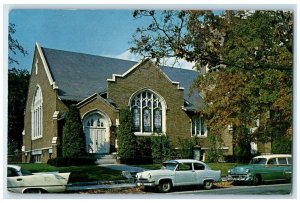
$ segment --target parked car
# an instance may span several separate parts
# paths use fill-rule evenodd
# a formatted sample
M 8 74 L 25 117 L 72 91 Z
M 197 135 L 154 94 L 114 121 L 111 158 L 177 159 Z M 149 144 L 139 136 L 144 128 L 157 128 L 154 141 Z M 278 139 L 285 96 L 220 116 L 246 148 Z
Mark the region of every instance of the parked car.
M 43 173 L 32 173 L 23 169 L 19 166 L 15 165 L 7 165 L 7 187 L 8 191 L 12 192 L 21 193 L 44 193 L 61 192 L 65 191 L 69 179 L 70 173 L 47 172 Z
M 204 163 L 200 161 L 188 159 L 179 159 L 177 160 L 173 160 L 167 161 L 162 164 L 162 169 L 158 170 L 151 170 L 137 173 L 136 177 L 137 185 L 139 186 L 143 186 L 146 188 L 152 187 L 156 187 L 161 192 L 170 192 L 173 187 L 179 186 L 196 185 L 200 185 L 207 189 L 212 189 L 213 183 L 221 180 L 221 171 L 217 171 L 213 170 L 208 166 Z
M 248 165 L 237 166 L 228 170 L 228 174 L 227 178 L 229 181 L 240 182 L 246 182 L 254 184 L 252 185 L 257 185 L 263 183 L 263 182 L 274 181 L 290 180 L 292 175 L 291 167 L 292 163 L 292 156 L 288 154 L 273 154 L 267 155 L 257 156 L 252 159 Z

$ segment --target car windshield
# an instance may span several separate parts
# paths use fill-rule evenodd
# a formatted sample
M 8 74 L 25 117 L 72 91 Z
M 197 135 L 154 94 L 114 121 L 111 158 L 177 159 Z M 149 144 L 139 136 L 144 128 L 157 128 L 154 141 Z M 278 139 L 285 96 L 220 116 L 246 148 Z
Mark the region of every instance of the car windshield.
M 24 176 L 33 175 L 31 172 L 23 169 L 21 169 L 21 174 Z
M 162 169 L 171 170 L 175 170 L 175 169 L 177 165 L 177 163 L 163 163 Z
M 250 162 L 250 164 L 265 164 L 266 162 L 266 158 L 253 158 Z

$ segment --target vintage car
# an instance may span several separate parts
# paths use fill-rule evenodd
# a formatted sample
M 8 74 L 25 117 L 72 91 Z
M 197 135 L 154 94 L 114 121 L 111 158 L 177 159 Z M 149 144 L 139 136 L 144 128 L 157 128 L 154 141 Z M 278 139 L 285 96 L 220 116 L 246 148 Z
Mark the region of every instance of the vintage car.
M 252 185 L 257 185 L 263 183 L 263 182 L 274 181 L 290 180 L 292 173 L 291 169 L 292 161 L 292 156 L 285 154 L 272 154 L 266 155 L 257 156 L 252 159 L 248 165 L 237 166 L 228 170 L 228 174 L 227 179 L 228 181 L 241 182 L 246 182 L 254 184 Z
M 19 166 L 15 165 L 7 165 L 7 187 L 8 191 L 18 193 L 44 193 L 61 192 L 65 191 L 69 179 L 70 173 L 47 172 L 43 173 L 32 173 L 23 169 Z
M 153 187 L 157 187 L 160 192 L 170 192 L 172 188 L 178 186 L 196 185 L 200 185 L 207 189 L 212 189 L 213 183 L 221 180 L 221 171 L 217 171 L 213 170 L 208 166 L 204 163 L 200 161 L 188 159 L 179 159 L 177 160 L 173 160 L 167 161 L 162 164 L 162 169 L 158 170 L 152 170 L 141 172 L 136 174 L 136 180 L 138 186 L 143 186 L 146 188 Z

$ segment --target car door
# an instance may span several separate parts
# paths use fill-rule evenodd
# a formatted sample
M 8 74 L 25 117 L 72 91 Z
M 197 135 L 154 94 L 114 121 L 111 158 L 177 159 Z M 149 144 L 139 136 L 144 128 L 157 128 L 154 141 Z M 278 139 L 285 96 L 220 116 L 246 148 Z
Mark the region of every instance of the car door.
M 207 177 L 208 173 L 205 169 L 205 166 L 203 164 L 199 163 L 194 163 L 194 169 L 196 174 L 196 178 L 197 184 L 198 184 L 202 185 L 204 181 L 205 178 Z
M 291 177 L 291 165 L 288 164 L 288 162 L 287 157 L 279 157 L 278 160 L 278 162 L 281 174 L 279 175 L 281 175 L 280 179 L 290 179 Z
M 192 163 L 179 163 L 176 169 L 175 174 L 175 184 L 176 186 L 183 185 L 192 185 L 196 184 L 196 174 L 194 170 L 193 171 Z
M 270 158 L 267 162 L 266 166 L 265 164 L 265 169 L 263 173 L 262 172 L 263 180 L 268 181 L 276 180 L 281 179 L 282 175 L 282 172 L 277 162 L 277 158 Z

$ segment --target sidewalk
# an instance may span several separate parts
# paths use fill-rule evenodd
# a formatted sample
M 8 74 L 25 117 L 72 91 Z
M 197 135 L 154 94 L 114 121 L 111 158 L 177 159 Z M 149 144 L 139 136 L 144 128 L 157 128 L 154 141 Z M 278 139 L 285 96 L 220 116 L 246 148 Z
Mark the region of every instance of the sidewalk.
M 85 182 L 72 183 L 67 187 L 67 191 L 79 191 L 95 189 L 102 189 L 123 188 L 131 188 L 136 187 L 133 176 L 135 173 L 140 172 L 146 170 L 143 168 L 137 167 L 121 164 L 102 164 L 98 166 L 109 168 L 113 170 L 117 170 L 121 172 L 123 176 L 127 178 L 128 180 L 107 181 L 103 181 Z

